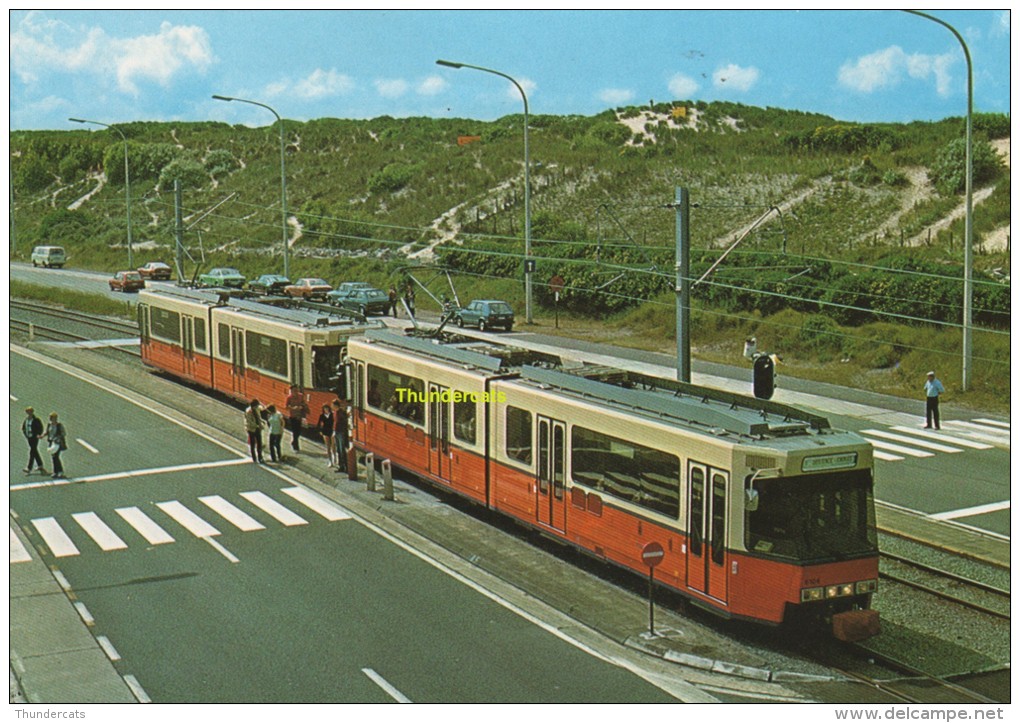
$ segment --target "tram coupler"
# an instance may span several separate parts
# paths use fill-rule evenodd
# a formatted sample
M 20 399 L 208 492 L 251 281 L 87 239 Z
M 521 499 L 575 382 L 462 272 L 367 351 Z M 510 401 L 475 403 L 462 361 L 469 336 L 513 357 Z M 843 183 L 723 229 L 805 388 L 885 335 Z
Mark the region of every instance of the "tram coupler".
M 368 452 L 365 456 L 367 490 L 370 492 L 375 492 L 375 474 L 374 453 Z
M 393 484 L 392 475 L 391 463 L 389 459 L 384 459 L 381 463 L 383 479 L 383 496 L 384 500 L 390 501 L 394 500 Z

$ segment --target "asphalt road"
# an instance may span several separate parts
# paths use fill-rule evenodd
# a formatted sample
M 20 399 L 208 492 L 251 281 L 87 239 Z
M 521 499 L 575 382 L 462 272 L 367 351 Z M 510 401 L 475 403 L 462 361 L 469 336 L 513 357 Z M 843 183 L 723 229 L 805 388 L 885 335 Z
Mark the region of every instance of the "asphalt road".
M 344 509 L 308 492 L 278 471 L 258 466 L 230 449 L 148 409 L 144 400 L 128 400 L 49 366 L 11 354 L 10 507 L 37 553 L 67 580 L 74 596 L 94 621 L 93 633 L 106 639 L 119 654 L 118 671 L 131 674 L 153 702 L 320 702 L 324 703 L 439 702 L 669 702 L 675 699 L 644 679 L 585 651 L 498 603 L 351 518 Z M 77 481 L 70 485 L 22 472 L 24 443 L 18 426 L 29 403 L 43 415 L 57 409 L 68 430 L 67 473 Z

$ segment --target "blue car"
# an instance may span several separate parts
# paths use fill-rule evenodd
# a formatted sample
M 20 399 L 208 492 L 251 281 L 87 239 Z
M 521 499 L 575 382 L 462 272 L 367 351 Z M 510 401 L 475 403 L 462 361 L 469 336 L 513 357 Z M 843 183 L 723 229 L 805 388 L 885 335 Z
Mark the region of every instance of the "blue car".
M 453 316 L 458 327 L 471 326 L 477 326 L 481 332 L 491 328 L 502 328 L 506 331 L 511 331 L 515 320 L 513 310 L 507 302 L 498 300 L 473 300 L 465 307 L 458 309 Z

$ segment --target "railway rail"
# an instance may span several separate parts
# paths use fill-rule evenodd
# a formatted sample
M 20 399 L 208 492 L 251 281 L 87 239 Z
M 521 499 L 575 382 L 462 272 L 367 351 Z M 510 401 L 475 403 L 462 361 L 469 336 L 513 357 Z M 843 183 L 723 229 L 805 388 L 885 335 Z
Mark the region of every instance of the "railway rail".
M 10 303 L 11 315 L 9 326 L 12 331 L 52 341 L 95 341 L 105 337 L 112 333 L 120 337 L 133 337 L 137 335 L 137 325 L 131 322 L 118 320 L 68 309 L 56 308 L 42 304 L 22 300 L 12 299 Z M 110 345 L 111 349 L 134 356 L 139 356 L 139 350 L 132 346 Z M 25 317 L 42 317 L 48 320 L 42 324 L 30 321 Z M 98 335 L 94 333 L 78 333 L 96 329 L 104 334 Z M 14 318 L 14 312 L 21 312 L 21 318 Z

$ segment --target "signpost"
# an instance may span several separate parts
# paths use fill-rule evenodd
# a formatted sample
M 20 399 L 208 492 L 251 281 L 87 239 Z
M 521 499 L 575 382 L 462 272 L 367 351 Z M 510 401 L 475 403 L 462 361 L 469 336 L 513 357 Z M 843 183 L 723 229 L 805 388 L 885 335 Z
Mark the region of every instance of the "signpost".
M 564 288 L 565 282 L 561 276 L 557 274 L 550 278 L 549 285 L 550 289 L 554 292 L 555 306 L 555 328 L 558 328 L 558 307 L 560 296 L 560 294 Z
M 654 600 L 653 602 L 654 569 L 664 558 L 665 552 L 661 544 L 653 541 L 646 544 L 641 553 L 642 559 L 649 568 L 648 588 L 649 608 L 649 635 L 654 637 Z

